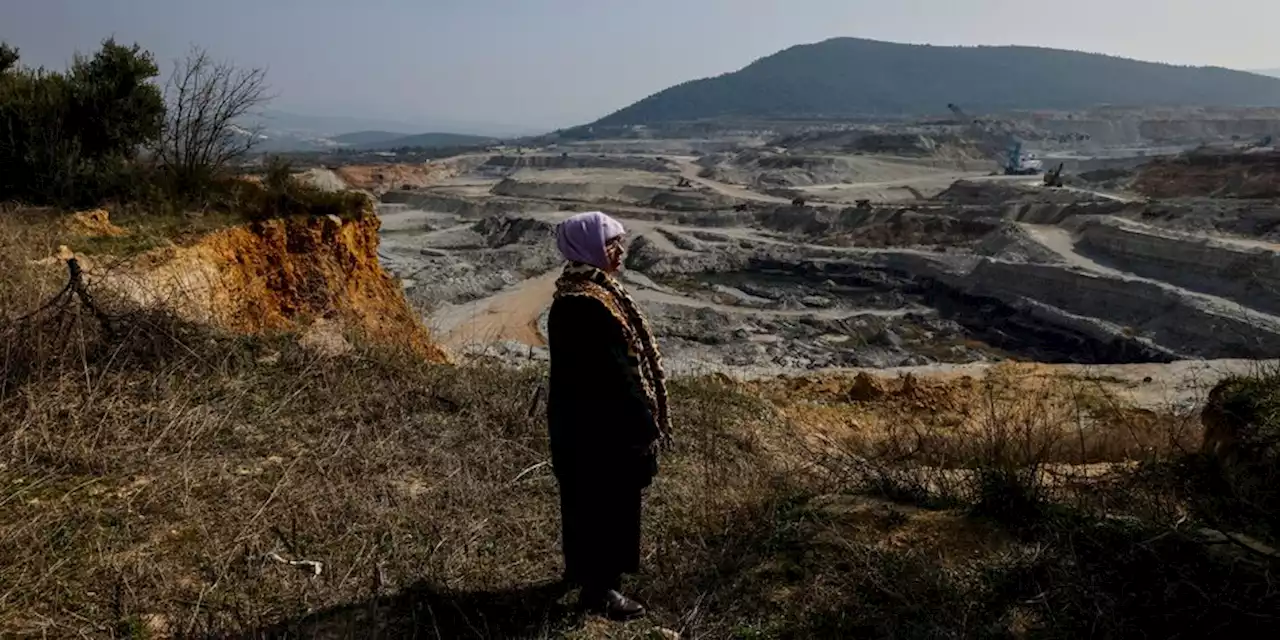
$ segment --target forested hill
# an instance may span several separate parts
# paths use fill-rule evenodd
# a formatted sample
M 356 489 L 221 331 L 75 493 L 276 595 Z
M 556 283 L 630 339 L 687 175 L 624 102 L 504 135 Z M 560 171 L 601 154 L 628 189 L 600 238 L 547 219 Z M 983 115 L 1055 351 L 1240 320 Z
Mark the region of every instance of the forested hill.
M 953 102 L 974 110 L 1043 109 L 1077 109 L 1106 104 L 1129 106 L 1280 106 L 1280 79 L 1215 67 L 1183 67 L 1080 52 L 1020 46 L 984 47 L 949 47 L 892 43 L 852 38 L 838 38 L 814 44 L 796 46 L 759 60 L 734 73 L 684 83 L 657 93 L 600 120 L 598 126 L 644 124 L 723 117 L 839 116 L 937 113 Z

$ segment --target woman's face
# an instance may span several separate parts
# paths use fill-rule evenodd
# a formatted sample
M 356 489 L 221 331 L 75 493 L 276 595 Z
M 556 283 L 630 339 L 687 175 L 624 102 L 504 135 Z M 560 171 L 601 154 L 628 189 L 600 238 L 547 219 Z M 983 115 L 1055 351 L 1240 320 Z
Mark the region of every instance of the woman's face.
M 625 255 L 624 236 L 617 236 L 606 243 L 605 249 L 610 273 L 615 273 L 621 269 L 624 255 Z

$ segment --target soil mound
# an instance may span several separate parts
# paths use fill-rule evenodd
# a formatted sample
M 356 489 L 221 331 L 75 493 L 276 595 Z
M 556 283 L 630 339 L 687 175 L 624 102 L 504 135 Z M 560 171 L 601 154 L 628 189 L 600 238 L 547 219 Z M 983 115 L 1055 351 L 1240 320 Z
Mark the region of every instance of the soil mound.
M 322 168 L 311 168 L 294 176 L 294 179 L 303 184 L 327 192 L 335 192 L 347 190 L 349 186 L 338 174 L 331 170 Z
M 95 209 L 76 213 L 66 219 L 66 226 L 73 232 L 79 235 L 90 237 L 120 237 L 129 235 L 128 231 L 113 224 L 109 218 L 109 212 L 104 209 Z
M 526 245 L 548 243 L 554 238 L 554 228 L 552 224 L 540 220 L 499 215 L 483 219 L 473 226 L 472 230 L 484 237 L 486 245 L 493 249 L 521 243 Z
M 410 190 L 434 185 L 470 170 L 484 161 L 483 157 L 461 156 L 444 160 L 417 164 L 397 163 L 362 165 L 350 165 L 337 168 L 336 175 L 351 188 L 365 190 L 378 195 L 393 190 Z

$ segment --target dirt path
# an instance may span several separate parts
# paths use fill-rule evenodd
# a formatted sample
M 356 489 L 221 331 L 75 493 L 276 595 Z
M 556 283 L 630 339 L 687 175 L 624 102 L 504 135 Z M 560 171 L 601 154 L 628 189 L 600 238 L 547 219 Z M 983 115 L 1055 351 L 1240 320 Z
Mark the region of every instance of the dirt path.
M 1125 196 L 1117 194 L 1075 187 L 1065 186 L 1059 188 L 1063 190 L 1089 195 L 1116 202 L 1129 204 L 1142 202 L 1146 199 Z
M 1123 277 L 1136 277 L 1121 271 L 1100 264 L 1076 252 L 1074 237 L 1069 230 L 1057 226 L 1027 223 L 1017 223 L 1023 227 L 1034 240 L 1060 256 L 1070 265 L 1109 275 Z
M 540 276 L 526 280 L 494 295 L 461 305 L 450 306 L 433 313 L 428 324 L 441 343 L 450 348 L 458 348 L 469 344 L 514 341 L 533 346 L 546 346 L 538 326 L 538 318 L 552 299 L 559 270 L 553 270 Z

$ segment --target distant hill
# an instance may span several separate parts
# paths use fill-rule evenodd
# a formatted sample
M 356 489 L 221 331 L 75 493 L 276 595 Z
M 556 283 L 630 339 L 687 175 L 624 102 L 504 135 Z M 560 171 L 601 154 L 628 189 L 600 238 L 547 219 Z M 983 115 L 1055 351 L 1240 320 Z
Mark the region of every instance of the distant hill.
M 329 138 L 334 142 L 339 144 L 356 146 L 373 145 L 394 140 L 408 136 L 403 132 L 397 132 L 373 130 L 368 131 L 360 131 L 332 136 Z
M 368 150 L 373 150 L 407 148 L 429 148 L 475 146 L 489 144 L 495 142 L 496 138 L 463 134 L 445 133 L 436 133 L 432 132 L 407 136 L 401 136 L 352 145 L 357 149 Z M 381 133 L 379 132 L 359 132 L 363 133 Z
M 759 60 L 734 73 L 687 82 L 659 92 L 596 122 L 600 126 L 642 124 L 726 117 L 813 117 L 937 113 L 953 102 L 973 111 L 1050 108 L 1077 109 L 1106 104 L 1132 106 L 1280 106 L 1280 80 L 1217 67 L 1182 67 L 1079 52 L 1030 47 L 948 47 L 892 43 L 852 38 L 838 38 L 814 44 L 796 46 Z
M 345 132 L 372 130 L 389 131 L 396 131 L 403 135 L 426 128 L 426 124 L 420 123 L 416 124 L 385 119 L 347 116 L 336 116 L 304 114 L 275 109 L 265 109 L 256 116 L 260 124 L 270 129 L 295 133 L 329 136 Z
M 1274 69 L 1266 69 L 1256 70 L 1252 72 L 1255 73 L 1280 78 L 1280 68 L 1276 68 Z

